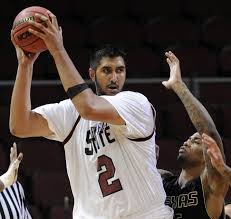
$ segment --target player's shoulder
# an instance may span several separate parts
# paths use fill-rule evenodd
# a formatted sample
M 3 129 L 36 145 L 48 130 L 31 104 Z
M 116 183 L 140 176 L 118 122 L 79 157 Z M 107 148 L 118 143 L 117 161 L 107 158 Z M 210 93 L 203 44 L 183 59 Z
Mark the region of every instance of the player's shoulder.
M 61 101 L 58 103 L 58 104 L 66 106 L 74 106 L 73 102 L 69 99 L 65 99 Z
M 61 107 L 69 109 L 75 110 L 75 107 L 73 102 L 69 99 L 64 99 L 66 100 L 63 100 L 58 103 L 59 107 Z
M 171 172 L 167 170 L 162 169 L 158 169 L 159 174 L 160 173 L 162 180 L 167 179 L 171 179 L 169 178 L 174 179 L 172 177 L 175 175 Z
M 179 188 L 178 180 L 179 176 L 174 175 L 170 175 L 166 174 L 165 177 L 162 176 L 163 185 L 166 192 L 168 192 L 174 190 L 175 188 Z
M 165 184 L 169 184 L 167 185 L 172 184 L 176 184 L 178 181 L 179 176 L 175 175 L 168 171 L 163 170 L 163 172 L 161 174 L 162 179 L 164 183 Z M 160 172 L 160 169 L 157 170 Z
M 148 102 L 148 100 L 146 96 L 141 93 L 132 91 L 123 91 L 119 93 L 116 96 L 120 98 L 124 98 L 129 99 L 136 101 L 140 103 L 144 102 Z
M 146 96 L 141 93 L 133 91 L 122 91 L 117 94 L 115 95 L 122 96 L 130 96 L 146 98 L 147 100 Z

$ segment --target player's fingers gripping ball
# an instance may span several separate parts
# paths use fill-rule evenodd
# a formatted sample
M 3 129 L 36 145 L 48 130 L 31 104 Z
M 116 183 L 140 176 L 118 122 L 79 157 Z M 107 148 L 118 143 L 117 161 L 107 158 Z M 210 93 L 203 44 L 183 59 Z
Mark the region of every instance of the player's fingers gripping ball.
M 12 32 L 15 43 L 21 48 L 25 51 L 33 53 L 36 53 L 41 52 L 47 50 L 47 48 L 43 40 L 40 38 L 34 35 L 28 31 L 29 28 L 34 29 L 38 31 L 40 31 L 30 24 L 28 21 L 31 20 L 41 23 L 46 27 L 46 23 L 34 15 L 36 14 L 40 14 L 45 16 L 49 19 L 49 16 L 47 12 L 47 9 L 39 6 L 33 6 L 24 9 L 17 15 L 13 23 L 13 30 Z

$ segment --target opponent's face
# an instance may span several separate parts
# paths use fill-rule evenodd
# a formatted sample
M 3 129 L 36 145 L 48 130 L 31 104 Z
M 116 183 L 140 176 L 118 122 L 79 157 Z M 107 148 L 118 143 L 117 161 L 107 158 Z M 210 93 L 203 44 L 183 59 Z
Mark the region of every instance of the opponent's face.
M 195 133 L 186 141 L 184 142 L 183 146 L 180 147 L 178 157 L 177 159 L 180 163 L 182 167 L 187 166 L 194 166 L 203 164 L 204 162 L 203 152 L 202 139 L 199 133 Z
M 93 81 L 95 81 L 97 94 L 100 95 L 114 95 L 120 92 L 123 88 L 125 82 L 126 74 L 126 69 L 125 64 L 123 58 L 119 56 L 120 57 L 109 58 L 111 57 L 105 57 L 101 59 L 100 63 L 97 67 L 96 71 L 92 69 L 89 69 L 90 76 Z

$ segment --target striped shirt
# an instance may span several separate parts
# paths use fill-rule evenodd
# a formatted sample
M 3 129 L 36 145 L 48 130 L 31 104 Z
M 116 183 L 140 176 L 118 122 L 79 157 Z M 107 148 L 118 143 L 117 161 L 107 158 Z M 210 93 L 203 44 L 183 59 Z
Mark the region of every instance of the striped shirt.
M 20 183 L 18 181 L 11 186 L 4 189 L 0 194 L 0 219 L 30 219 L 32 218 L 27 208 L 25 198 L 24 192 L 22 187 Z

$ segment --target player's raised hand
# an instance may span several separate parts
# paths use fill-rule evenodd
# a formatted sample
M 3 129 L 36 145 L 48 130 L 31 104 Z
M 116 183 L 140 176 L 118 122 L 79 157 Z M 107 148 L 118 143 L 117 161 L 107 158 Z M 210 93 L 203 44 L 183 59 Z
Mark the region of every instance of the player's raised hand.
M 221 174 L 222 174 L 225 168 L 225 164 L 226 165 L 222 156 L 222 154 L 217 144 L 214 139 L 207 135 L 208 134 L 203 133 L 202 136 L 202 138 L 203 146 L 206 147 L 208 156 L 210 157 L 211 163 L 214 168 Z
M 0 179 L 4 185 L 4 187 L 7 187 L 12 185 L 17 180 L 18 172 L 19 165 L 23 157 L 23 155 L 21 152 L 18 156 L 17 153 L 17 148 L 15 142 L 11 148 L 10 153 L 10 164 L 8 169 L 6 173 L 1 176 L 0 175 Z
M 39 19 L 43 21 L 43 24 L 30 20 L 28 22 L 39 30 L 40 31 L 35 30 L 30 28 L 28 31 L 40 38 L 44 41 L 47 47 L 51 54 L 55 53 L 57 51 L 62 51 L 64 48 L 63 43 L 62 30 L 58 23 L 57 19 L 55 15 L 49 11 L 47 11 L 49 18 L 46 17 L 46 16 L 39 14 L 36 13 L 35 16 L 39 18 Z
M 20 48 L 16 43 L 14 39 L 12 33 L 13 35 L 13 31 L 11 29 L 11 40 L 16 50 L 16 53 L 19 65 L 20 64 L 33 64 L 35 60 L 36 60 L 39 55 L 39 53 L 33 53 L 27 52 Z
M 167 63 L 168 63 L 170 70 L 170 76 L 168 80 L 167 81 L 163 81 L 162 83 L 165 87 L 169 89 L 173 89 L 173 86 L 178 82 L 182 82 L 181 74 L 180 65 L 178 58 L 170 51 L 169 51 L 165 53 Z

